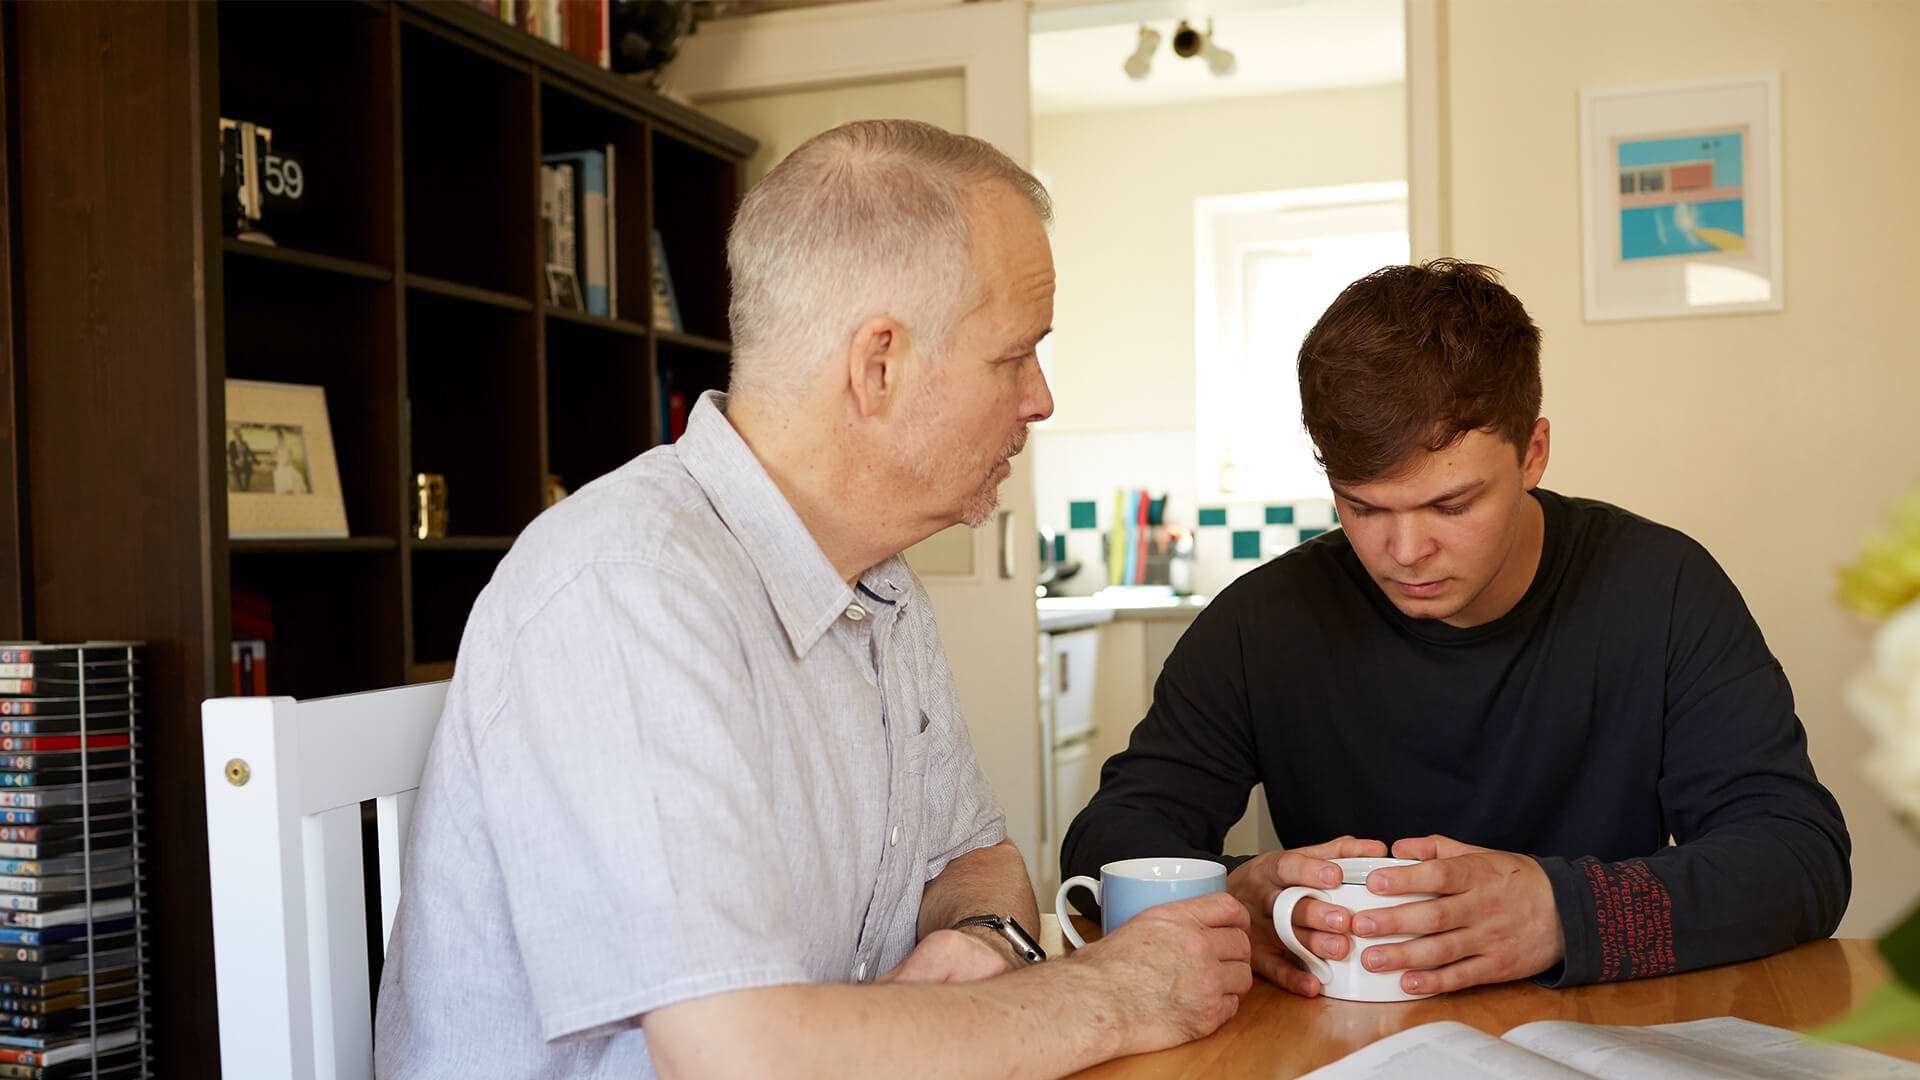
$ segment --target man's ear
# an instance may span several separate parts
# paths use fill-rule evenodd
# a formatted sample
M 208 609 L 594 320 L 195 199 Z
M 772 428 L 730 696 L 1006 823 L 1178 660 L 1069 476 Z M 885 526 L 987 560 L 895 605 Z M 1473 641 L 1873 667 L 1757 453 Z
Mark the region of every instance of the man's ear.
M 1530 436 L 1522 461 L 1524 487 L 1530 490 L 1540 483 L 1546 469 L 1550 453 L 1550 424 L 1545 416 L 1537 419 Z
M 884 415 L 900 394 L 904 379 L 910 341 L 903 327 L 888 316 L 871 316 L 856 328 L 846 356 L 847 381 L 858 415 L 867 418 Z

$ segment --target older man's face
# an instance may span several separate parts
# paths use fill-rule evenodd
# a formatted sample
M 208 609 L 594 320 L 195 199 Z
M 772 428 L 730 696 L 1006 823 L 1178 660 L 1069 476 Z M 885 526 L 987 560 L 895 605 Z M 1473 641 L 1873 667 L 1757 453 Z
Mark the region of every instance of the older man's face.
M 981 192 L 974 207 L 973 261 L 983 298 L 956 326 L 947 355 L 930 369 L 918 392 L 907 439 L 907 466 L 923 489 L 912 496 L 936 501 L 936 512 L 973 526 L 983 523 L 997 506 L 999 485 L 1011 474 L 1010 459 L 1024 448 L 1029 424 L 1052 415 L 1053 400 L 1035 354 L 1038 343 L 1051 330 L 1055 273 L 1044 225 L 1026 200 L 1008 187 L 995 183 Z

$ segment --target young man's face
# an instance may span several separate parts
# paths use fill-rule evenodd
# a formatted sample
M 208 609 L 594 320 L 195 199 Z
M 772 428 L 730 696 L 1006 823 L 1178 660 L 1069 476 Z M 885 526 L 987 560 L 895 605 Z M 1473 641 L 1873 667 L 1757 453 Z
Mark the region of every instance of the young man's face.
M 1360 560 L 1386 597 L 1408 617 L 1439 620 L 1458 627 L 1478 626 L 1506 614 L 1525 593 L 1537 568 L 1541 538 L 1539 510 L 1527 492 L 1541 481 L 1549 452 L 1549 426 L 1539 419 L 1523 452 L 1498 435 L 1476 430 L 1442 451 L 1416 451 L 1391 478 L 1355 484 L 1332 484 L 1343 528 Z
M 1028 425 L 1052 414 L 1053 402 L 1034 350 L 1050 330 L 1053 311 L 1054 268 L 1043 223 L 1024 198 L 1009 188 L 996 185 L 981 193 L 973 218 L 973 265 L 983 289 L 979 304 L 958 322 L 946 352 L 917 388 L 905 438 L 908 467 L 921 489 L 914 495 L 936 501 L 940 515 L 974 526 L 985 522 L 997 504 L 999 486 L 1011 473 L 1010 459 L 1025 446 Z

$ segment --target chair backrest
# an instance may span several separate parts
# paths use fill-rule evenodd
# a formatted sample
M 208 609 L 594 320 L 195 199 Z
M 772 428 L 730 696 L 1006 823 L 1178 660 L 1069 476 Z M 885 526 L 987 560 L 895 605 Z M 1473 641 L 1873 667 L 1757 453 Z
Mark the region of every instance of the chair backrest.
M 220 1050 L 226 1077 L 356 1080 L 372 1076 L 372 1014 L 369 983 L 369 915 L 379 918 L 382 950 L 390 934 L 400 894 L 400 866 L 413 801 L 448 685 L 444 682 L 301 702 L 287 697 L 216 698 L 203 704 L 204 760 Z M 376 802 L 380 912 L 367 912 L 362 840 L 362 802 Z

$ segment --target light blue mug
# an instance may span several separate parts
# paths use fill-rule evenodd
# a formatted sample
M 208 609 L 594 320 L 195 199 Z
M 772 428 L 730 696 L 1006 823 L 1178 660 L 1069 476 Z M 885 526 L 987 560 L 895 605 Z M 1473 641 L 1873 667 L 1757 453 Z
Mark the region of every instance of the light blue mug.
M 1079 885 L 1088 889 L 1101 909 L 1103 934 L 1108 934 L 1147 908 L 1225 890 L 1227 871 L 1221 863 L 1201 859 L 1176 857 L 1172 858 L 1137 858 L 1103 864 L 1099 880 L 1081 874 L 1062 883 L 1056 895 L 1055 907 L 1063 936 L 1079 949 L 1086 944 L 1072 924 L 1067 899 L 1069 891 Z

